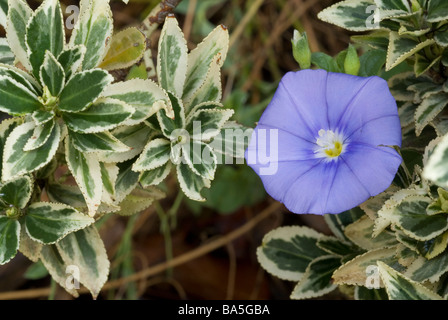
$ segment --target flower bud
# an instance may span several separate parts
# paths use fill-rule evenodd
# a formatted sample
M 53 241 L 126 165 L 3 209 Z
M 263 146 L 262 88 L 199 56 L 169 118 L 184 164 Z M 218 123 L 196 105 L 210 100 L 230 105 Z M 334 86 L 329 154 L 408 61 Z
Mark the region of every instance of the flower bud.
M 352 75 L 358 75 L 360 67 L 360 62 L 356 49 L 351 45 L 349 45 L 344 63 L 344 67 L 345 73 Z
M 311 65 L 311 50 L 310 50 L 306 33 L 300 34 L 299 30 L 294 30 L 294 33 L 292 41 L 293 53 L 294 58 L 299 64 L 301 69 L 309 69 Z

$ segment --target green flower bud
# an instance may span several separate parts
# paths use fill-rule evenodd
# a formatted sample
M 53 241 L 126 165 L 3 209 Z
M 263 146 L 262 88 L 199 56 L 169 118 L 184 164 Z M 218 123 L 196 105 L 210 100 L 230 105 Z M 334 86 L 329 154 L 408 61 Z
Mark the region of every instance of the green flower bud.
M 418 0 L 411 0 L 412 12 L 416 12 L 420 10 L 421 8 L 421 6 Z
M 308 41 L 306 33 L 300 34 L 299 30 L 294 30 L 294 34 L 292 40 L 293 54 L 294 58 L 299 64 L 301 69 L 309 69 L 311 65 L 311 52 Z
M 360 62 L 356 49 L 351 45 L 349 45 L 344 63 L 344 69 L 345 73 L 352 75 L 358 75 L 360 68 Z

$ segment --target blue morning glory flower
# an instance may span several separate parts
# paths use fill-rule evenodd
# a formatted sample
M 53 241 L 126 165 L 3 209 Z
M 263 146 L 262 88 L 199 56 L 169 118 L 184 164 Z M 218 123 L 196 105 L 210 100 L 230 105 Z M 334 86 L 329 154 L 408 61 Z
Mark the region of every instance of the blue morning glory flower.
M 378 77 L 360 77 L 336 73 L 330 73 L 323 70 L 305 70 L 286 74 L 281 81 L 275 95 L 265 111 L 253 133 L 252 138 L 246 153 L 246 161 L 262 179 L 266 191 L 275 199 L 283 203 L 291 212 L 316 214 L 339 213 L 357 206 L 372 196 L 379 194 L 389 187 L 402 161 L 401 157 L 392 146 L 401 146 L 401 130 L 396 103 L 390 92 L 386 81 Z

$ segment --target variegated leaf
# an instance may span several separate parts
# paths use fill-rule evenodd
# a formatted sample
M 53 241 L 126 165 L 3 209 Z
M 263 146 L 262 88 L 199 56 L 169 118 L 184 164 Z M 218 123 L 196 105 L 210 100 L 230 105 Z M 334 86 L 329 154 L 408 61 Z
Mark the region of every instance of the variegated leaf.
M 188 117 L 187 121 L 186 130 L 191 134 L 191 138 L 196 140 L 207 141 L 217 136 L 221 131 L 224 125 L 230 118 L 233 114 L 235 110 L 229 109 L 200 109 Z
M 26 228 L 21 228 L 20 237 L 19 251 L 25 256 L 29 259 L 34 262 L 38 261 L 41 255 L 41 251 L 43 246 L 42 244 L 36 241 L 32 240 L 26 231 Z
M 363 286 L 356 286 L 355 289 L 355 300 L 388 300 L 388 296 L 386 290 L 382 288 L 378 289 L 370 289 Z
M 42 89 L 39 83 L 32 76 L 20 69 L 15 67 L 3 64 L 0 64 L 0 76 L 6 76 L 11 78 L 21 84 L 38 97 L 42 95 Z
M 79 280 L 91 293 L 94 299 L 96 299 L 101 289 L 108 278 L 110 264 L 104 244 L 95 226 L 90 226 L 76 232 L 70 234 L 56 244 L 59 252 L 65 263 L 69 265 L 76 265 L 79 269 Z
M 0 63 L 3 63 L 9 65 L 13 65 L 14 63 L 15 58 L 13 53 L 11 50 L 6 38 L 0 38 Z
M 10 134 L 15 128 L 21 124 L 21 119 L 17 118 L 8 118 L 10 119 L 3 120 L 0 124 L 0 173 L 3 172 L 3 163 L 4 147 L 7 139 Z M 2 180 L 4 180 L 3 177 Z
M 6 27 L 6 24 L 8 12 L 8 1 L 6 0 L 0 0 L 0 25 L 3 25 L 1 26 Z
M 375 4 L 377 5 L 379 9 L 386 10 L 398 10 L 406 12 L 410 12 L 412 10 L 411 9 L 408 2 L 404 0 L 375 0 Z
M 59 184 L 57 183 L 49 183 L 46 188 L 46 191 L 50 201 L 62 203 L 66 204 L 74 208 L 78 209 L 86 207 L 86 203 L 83 195 L 80 190 L 77 186 Z
M 113 213 L 123 216 L 130 216 L 138 213 L 148 208 L 154 201 L 162 199 L 166 196 L 164 193 L 158 189 L 154 188 L 144 189 L 136 188 L 128 195 L 126 197 L 120 204 L 121 209 Z
M 428 280 L 433 283 L 437 282 L 443 274 L 448 273 L 448 252 L 445 252 L 432 259 L 428 260 L 426 258 L 422 257 L 417 258 L 408 268 L 405 275 L 416 281 L 422 282 Z
M 44 60 L 46 50 L 50 51 L 56 58 L 62 51 L 65 43 L 65 38 L 63 18 L 61 7 L 58 0 L 44 0 L 40 7 L 35 11 L 28 23 L 26 29 L 26 43 L 28 50 L 29 59 L 34 76 L 38 79 L 40 68 Z
M 199 88 L 194 91 L 188 98 L 184 98 L 185 104 L 185 108 L 188 112 L 192 107 L 204 102 L 210 101 L 215 102 L 221 101 L 222 95 L 221 72 L 221 66 L 220 62 L 221 58 L 221 54 L 217 54 L 211 63 L 204 81 Z
M 0 265 L 5 264 L 15 257 L 16 254 L 19 247 L 20 235 L 20 225 L 19 221 L 0 215 Z
M 34 112 L 42 106 L 37 97 L 35 93 L 26 87 L 21 83 L 8 76 L 0 75 L 0 94 L 2 98 L 0 101 L 0 111 L 13 115 L 22 115 Z
M 440 30 L 436 32 L 435 33 L 434 38 L 437 44 L 442 47 L 448 47 L 448 31 L 445 26 L 445 28 L 444 30 Z M 439 58 L 441 58 L 440 56 Z
M 33 182 L 29 176 L 23 176 L 5 183 L 0 186 L 0 197 L 1 201 L 20 209 L 24 209 L 31 197 L 32 193 L 34 190 L 33 186 Z
M 257 257 L 259 262 L 264 269 L 271 274 L 283 280 L 295 281 L 299 281 L 303 278 L 307 268 L 313 260 L 321 256 L 327 256 L 328 254 L 316 245 L 323 235 L 310 228 L 302 226 L 289 226 L 287 227 L 281 227 L 274 230 L 265 235 L 261 246 L 257 248 Z
M 69 80 L 61 93 L 58 108 L 63 111 L 68 112 L 79 112 L 84 110 L 96 100 L 107 86 L 113 81 L 113 77 L 104 70 L 95 69 L 78 73 Z
M 391 217 L 391 221 L 400 227 L 405 234 L 417 240 L 424 241 L 431 239 L 441 234 L 448 229 L 448 223 L 447 218 L 443 215 L 427 215 L 426 209 L 431 202 L 430 198 L 422 196 L 410 196 L 403 200 L 393 211 Z
M 408 101 L 413 102 L 415 94 L 412 91 L 408 90 L 408 87 L 414 84 L 420 82 L 416 78 L 414 72 L 407 72 L 403 73 L 400 73 L 390 78 L 388 82 L 391 92 L 394 97 L 397 101 Z
M 432 181 L 441 187 L 448 188 L 448 169 L 447 165 L 448 161 L 448 135 L 445 135 L 442 139 L 437 145 L 429 157 L 428 161 L 424 168 L 423 172 L 423 176 L 427 179 Z
M 430 22 L 436 22 L 448 19 L 448 3 L 444 0 L 430 0 L 432 1 L 428 1 L 428 13 L 427 20 Z
M 210 180 L 214 180 L 214 175 L 216 171 L 217 165 L 217 159 L 216 155 L 211 147 L 207 144 L 192 140 L 191 141 L 182 145 L 182 154 L 184 162 L 187 164 L 194 173 L 206 179 Z
M 56 246 L 57 245 L 47 245 L 42 247 L 40 259 L 50 274 L 54 281 L 55 281 L 69 293 L 74 297 L 78 297 L 79 294 L 73 285 L 67 287 L 67 269 L 68 265 L 64 262 Z
M 171 146 L 169 141 L 165 139 L 160 138 L 150 141 L 142 152 L 139 158 L 135 162 L 132 168 L 133 171 L 139 172 L 151 170 L 159 167 L 163 165 L 168 162 L 170 158 Z
M 393 248 L 388 248 L 376 249 L 368 252 L 364 254 L 360 255 L 344 264 L 337 270 L 333 274 L 333 279 L 335 284 L 342 284 L 363 286 L 367 286 L 368 268 L 370 266 L 376 266 L 377 261 L 382 261 L 388 264 L 395 264 L 396 262 L 395 253 L 396 255 L 396 248 L 392 247 Z
M 53 131 L 55 125 L 57 125 L 55 121 L 51 120 L 41 125 L 36 125 L 34 129 L 33 134 L 30 138 L 25 145 L 23 150 L 26 151 L 31 151 L 37 149 L 41 147 L 47 142 L 51 135 Z
M 357 247 L 351 243 L 347 241 L 341 240 L 337 238 L 329 236 L 323 236 L 317 241 L 317 246 L 328 253 L 328 254 L 340 256 L 341 257 L 353 254 L 354 253 L 362 252 L 360 248 Z
M 45 124 L 53 119 L 54 119 L 55 115 L 54 111 L 36 110 L 38 111 L 33 112 L 32 117 L 36 125 L 37 126 Z
M 146 145 L 148 140 L 151 136 L 151 129 L 147 126 L 143 124 L 139 124 L 134 126 L 122 126 L 115 129 L 111 132 L 114 137 L 132 149 L 129 151 L 117 153 L 118 152 L 102 152 L 97 155 L 100 161 L 108 163 L 118 163 L 122 162 L 127 161 L 134 158 L 141 153 Z
M 109 0 L 98 0 L 94 1 L 88 0 L 81 0 L 80 5 L 80 12 L 77 23 L 73 31 L 70 41 L 70 46 L 83 45 L 86 47 L 86 51 L 82 66 L 83 71 L 95 68 L 100 64 L 107 52 L 108 47 L 110 43 L 109 39 L 112 35 L 113 29 L 113 23 L 112 14 L 109 3 Z
M 418 137 L 425 127 L 441 112 L 448 103 L 448 93 L 439 93 L 430 96 L 422 101 L 422 102 L 417 109 L 415 115 L 415 119 L 416 133 Z
M 147 171 L 143 171 L 140 176 L 139 181 L 142 186 L 146 188 L 147 187 L 160 184 L 169 174 L 172 168 L 172 164 L 169 160 L 166 164 L 160 167 Z
M 410 279 L 409 279 L 381 261 L 378 261 L 378 268 L 380 276 L 388 294 L 390 300 L 442 300 L 442 298 L 422 285 Z
M 63 238 L 68 234 L 86 227 L 90 225 L 94 222 L 94 219 L 83 214 L 71 207 L 64 204 L 44 202 L 35 202 L 28 207 L 26 216 L 25 217 L 25 224 L 28 235 L 34 240 L 44 244 L 51 244 L 55 243 Z
M 205 84 L 208 77 L 212 80 L 214 75 L 207 75 L 213 68 L 215 73 L 218 68 L 218 72 L 217 76 L 219 76 L 219 68 L 223 65 L 226 58 L 229 45 L 229 36 L 227 28 L 221 24 L 213 30 L 195 49 L 188 54 L 187 75 L 182 97 L 184 101 L 192 101 L 193 96 L 197 95 L 197 91 Z M 202 100 L 201 102 L 214 100 Z M 221 87 L 219 83 L 218 88 Z
M 420 43 L 417 39 L 405 36 L 400 36 L 395 32 L 390 33 L 386 65 L 386 70 L 390 70 L 408 58 L 422 49 L 436 42 L 432 39 L 428 39 Z
M 43 87 L 47 87 L 52 96 L 55 97 L 59 96 L 64 86 L 65 82 L 65 74 L 64 70 L 62 66 L 53 55 L 50 51 L 46 51 L 44 60 L 41 66 L 40 71 L 40 77 L 41 83 Z
M 71 141 L 71 139 L 68 135 L 65 142 L 65 147 L 66 159 L 69 169 L 78 185 L 79 188 L 82 192 L 86 202 L 90 216 L 94 216 L 101 202 L 103 186 L 102 188 L 101 171 L 99 162 L 95 155 L 82 153 L 75 149 Z
M 131 150 L 131 148 L 127 146 L 120 141 L 109 132 L 108 131 L 97 133 L 84 134 L 71 131 L 70 130 L 69 134 L 72 141 L 74 147 L 79 151 L 83 153 L 111 152 L 127 152 Z
M 114 35 L 111 40 L 110 47 L 104 59 L 98 67 L 107 70 L 113 70 L 129 68 L 136 63 L 141 60 L 146 49 L 146 39 L 142 32 L 135 27 L 131 27 L 120 32 Z
M 351 31 L 366 31 L 376 29 L 375 25 L 374 16 L 376 8 L 374 0 L 346 0 L 337 3 L 330 7 L 325 9 L 318 14 L 318 18 L 326 22 L 331 23 Z
M 223 126 L 219 134 L 213 138 L 213 141 L 209 144 L 215 152 L 233 157 L 239 159 L 243 159 L 251 137 L 254 129 L 245 127 L 237 123 L 232 121 L 227 121 Z
M 67 48 L 63 51 L 61 53 L 57 58 L 58 62 L 62 65 L 65 75 L 66 82 L 74 75 L 74 74 L 78 72 L 82 65 L 86 51 L 86 47 L 83 45 L 77 45 L 71 48 Z
M 158 44 L 157 71 L 159 82 L 162 88 L 173 93 L 178 97 L 182 97 L 187 73 L 187 44 L 183 34 L 174 15 L 168 15 L 165 21 Z
M 395 186 L 391 185 L 387 190 L 380 194 L 376 196 L 369 199 L 360 205 L 360 207 L 366 214 L 371 220 L 375 220 L 378 216 L 378 211 L 381 210 L 381 209 L 384 204 L 393 194 L 399 190 L 399 188 Z
M 115 187 L 115 199 L 117 204 L 124 200 L 127 195 L 128 195 L 137 187 L 139 179 L 139 173 L 133 171 L 132 168 L 134 161 L 130 159 L 129 161 L 123 162 L 118 164 L 119 172 L 116 180 Z
M 309 264 L 302 278 L 292 291 L 290 298 L 293 299 L 308 299 L 318 297 L 328 293 L 336 289 L 338 286 L 332 283 L 332 273 L 341 265 L 341 261 L 340 257 L 329 255 L 322 256 L 315 259 Z
M 116 128 L 132 116 L 134 109 L 130 106 L 120 100 L 108 98 L 100 98 L 86 110 L 75 113 L 64 113 L 63 118 L 70 130 L 81 133 L 98 133 Z
M 173 108 L 174 118 L 170 118 L 170 114 L 166 114 L 168 113 L 164 110 L 157 111 L 157 118 L 163 134 L 168 138 L 174 138 L 170 135 L 177 129 L 183 129 L 185 126 L 185 112 L 182 100 L 171 93 L 167 92 L 169 97 Z
M 102 202 L 108 204 L 115 204 L 115 187 L 119 172 L 119 168 L 116 164 L 112 164 L 100 163 L 101 171 L 101 176 L 103 185 Z
M 181 188 L 185 195 L 189 198 L 196 201 L 206 201 L 200 193 L 203 188 L 210 188 L 211 184 L 211 181 L 198 175 L 193 172 L 187 164 L 179 163 L 177 166 L 177 177 Z
M 24 151 L 24 147 L 33 135 L 35 127 L 34 122 L 28 122 L 19 126 L 13 130 L 7 139 L 4 148 L 2 172 L 2 178 L 4 181 L 9 180 L 24 174 L 33 172 L 45 166 L 54 157 L 59 145 L 61 135 L 61 131 L 59 125 L 55 125 L 47 141 L 39 148 L 29 151 Z
M 416 76 L 420 76 L 428 72 L 433 67 L 438 65 L 441 59 L 441 56 L 438 57 L 434 59 L 429 59 L 427 58 L 423 55 L 419 54 L 415 54 L 415 57 L 414 72 Z
M 32 69 L 29 59 L 27 50 L 26 39 L 26 34 L 27 24 L 33 14 L 32 10 L 27 3 L 23 0 L 7 0 L 9 8 L 7 20 L 7 37 L 11 50 L 14 54 L 18 62 L 19 62 L 23 65 L 25 69 L 30 70 Z
M 103 96 L 120 100 L 133 107 L 135 111 L 131 118 L 126 121 L 124 125 L 132 126 L 140 123 L 154 114 L 163 108 L 168 116 L 172 118 L 174 117 L 174 112 L 171 105 L 171 102 L 166 92 L 154 82 L 150 80 L 137 79 L 133 79 L 125 82 L 121 82 L 115 83 L 107 87 L 103 94 Z
M 386 231 L 384 231 L 374 238 L 372 235 L 374 226 L 374 222 L 367 216 L 363 216 L 362 218 L 349 225 L 345 229 L 345 235 L 354 243 L 360 247 L 366 250 L 370 250 L 388 247 L 392 246 L 397 244 L 397 241 L 393 233 Z

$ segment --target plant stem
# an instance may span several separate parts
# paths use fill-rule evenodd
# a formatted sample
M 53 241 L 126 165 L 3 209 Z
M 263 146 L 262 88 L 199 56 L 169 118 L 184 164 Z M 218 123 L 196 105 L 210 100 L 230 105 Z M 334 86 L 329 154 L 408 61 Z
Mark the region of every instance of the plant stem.
M 165 257 L 167 262 L 171 261 L 173 258 L 173 250 L 172 245 L 171 230 L 169 226 L 169 216 L 163 209 L 159 202 L 155 202 L 155 208 L 160 220 L 161 226 L 160 225 L 160 230 L 164 238 L 165 244 Z M 173 269 L 169 267 L 166 271 L 166 276 L 170 279 L 173 275 Z
M 50 292 L 48 298 L 48 300 L 54 300 L 56 292 L 57 287 L 57 283 L 56 282 L 52 277 L 51 281 Z

